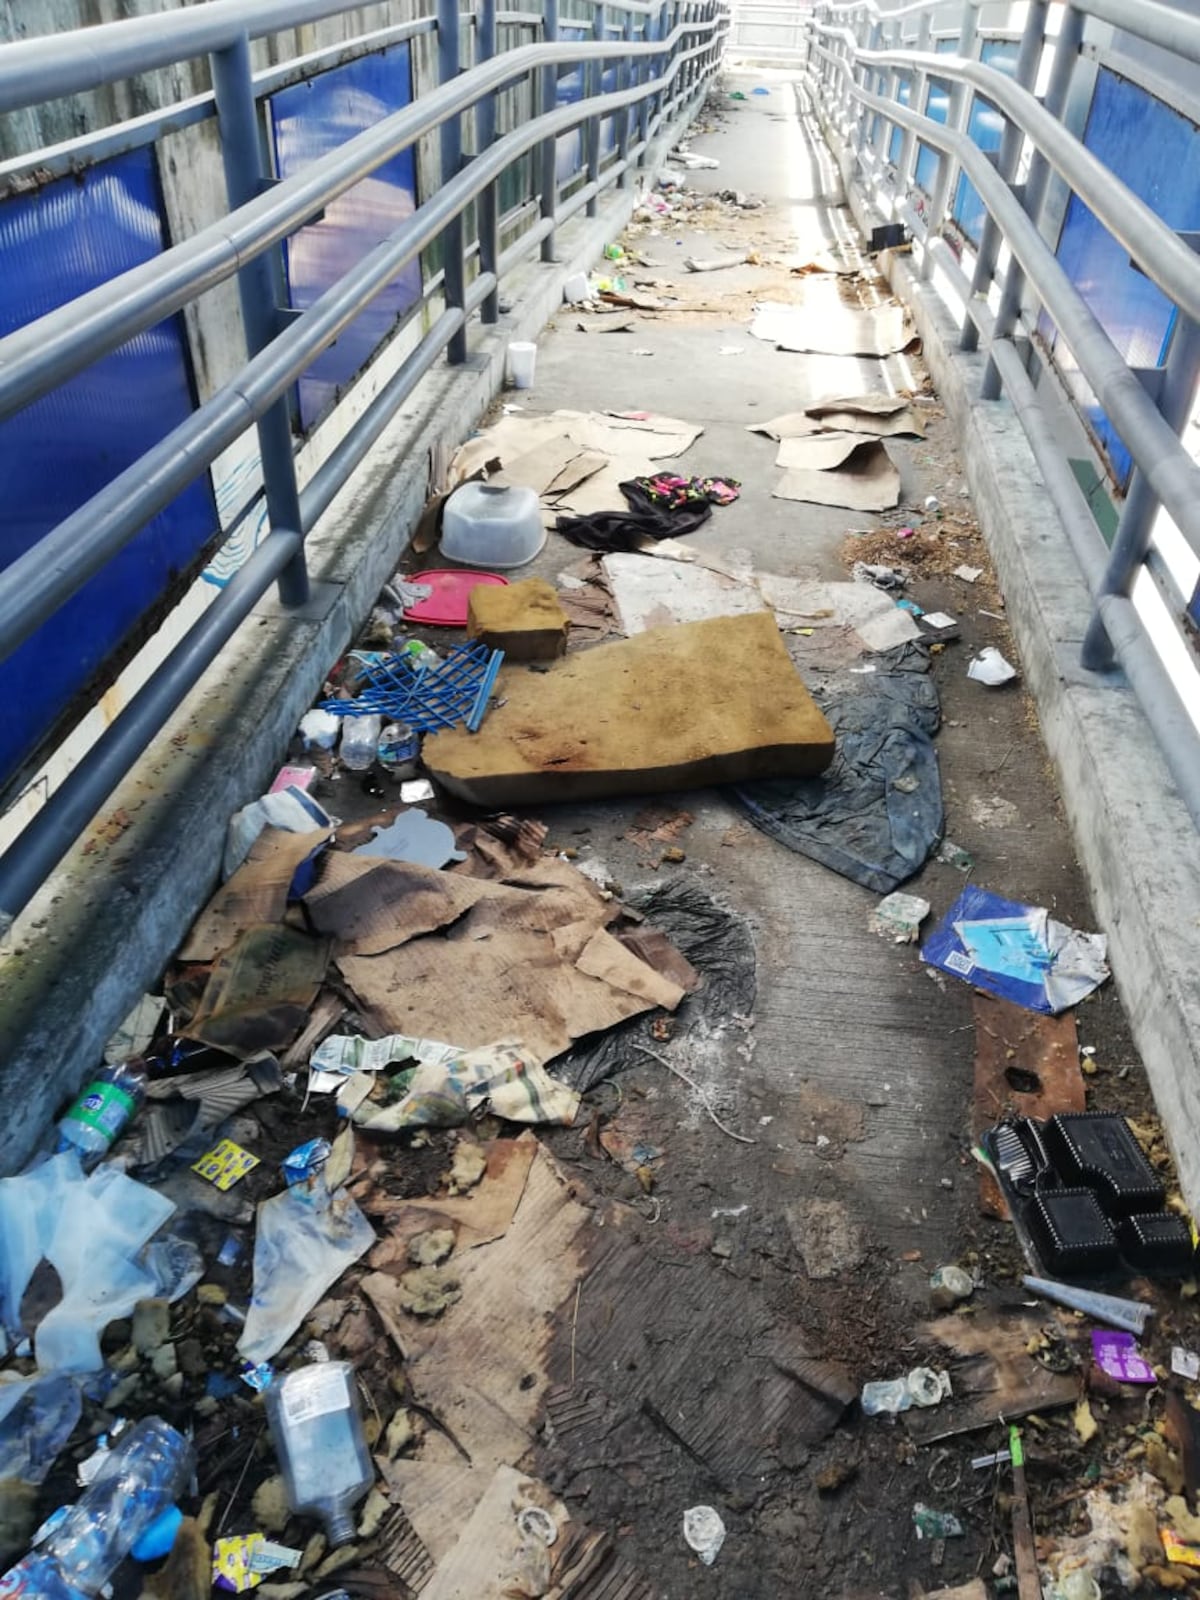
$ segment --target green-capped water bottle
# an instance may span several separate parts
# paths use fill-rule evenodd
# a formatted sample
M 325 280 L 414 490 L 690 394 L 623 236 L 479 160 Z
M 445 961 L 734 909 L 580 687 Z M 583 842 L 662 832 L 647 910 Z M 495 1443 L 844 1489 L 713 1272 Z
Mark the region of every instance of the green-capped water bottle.
M 147 1079 L 140 1060 L 101 1067 L 90 1079 L 58 1124 L 58 1151 L 75 1150 L 84 1172 L 92 1170 L 104 1157 L 139 1109 L 144 1099 Z

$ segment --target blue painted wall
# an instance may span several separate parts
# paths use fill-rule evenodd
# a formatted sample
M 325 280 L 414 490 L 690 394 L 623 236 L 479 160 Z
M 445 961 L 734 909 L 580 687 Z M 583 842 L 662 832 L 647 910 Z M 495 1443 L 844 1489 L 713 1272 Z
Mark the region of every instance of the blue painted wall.
M 43 400 L 0 424 L 0 568 L 8 566 L 186 418 L 193 406 L 181 320 L 173 318 L 140 335 Z M 17 652 L 0 665 L 0 787 L 9 781 L 65 716 L 83 689 L 112 674 L 112 662 L 184 571 L 194 566 L 216 535 L 217 518 L 206 476 L 169 506 Z M 153 152 L 142 149 L 0 205 L 0 337 L 162 251 L 164 235 Z
M 1195 124 L 1131 82 L 1103 68 L 1098 75 L 1085 135 L 1085 145 L 1168 223 L 1179 231 L 1200 230 L 1200 151 Z M 1114 240 L 1078 198 L 1071 197 L 1056 252 L 1075 285 L 1129 365 L 1154 367 L 1164 360 L 1176 314 L 1169 300 L 1129 262 L 1128 252 Z M 1131 458 L 1047 318 L 1041 327 L 1055 353 L 1056 362 L 1105 450 L 1118 484 L 1128 481 Z
M 313 161 L 412 101 L 410 47 L 403 44 L 326 72 L 271 96 L 269 108 L 277 176 L 285 178 L 301 171 Z M 414 157 L 411 149 L 401 153 L 331 204 L 323 217 L 293 235 L 285 247 L 289 300 L 294 309 L 308 309 L 325 290 L 412 215 L 417 206 Z M 421 286 L 419 262 L 413 261 L 360 314 L 334 345 L 315 361 L 299 384 L 300 422 L 305 432 L 333 405 L 339 389 L 352 381 L 399 319 L 417 301 Z

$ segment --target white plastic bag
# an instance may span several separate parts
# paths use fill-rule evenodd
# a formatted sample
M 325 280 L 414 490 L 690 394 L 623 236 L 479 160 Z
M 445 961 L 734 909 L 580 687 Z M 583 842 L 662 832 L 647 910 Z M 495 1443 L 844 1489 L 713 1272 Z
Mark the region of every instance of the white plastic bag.
M 375 1231 L 349 1194 L 339 1191 L 330 1197 L 322 1180 L 315 1188 L 291 1187 L 263 1202 L 258 1208 L 253 1270 L 253 1292 L 238 1350 L 245 1360 L 257 1365 L 275 1355 L 336 1280 L 375 1243 Z

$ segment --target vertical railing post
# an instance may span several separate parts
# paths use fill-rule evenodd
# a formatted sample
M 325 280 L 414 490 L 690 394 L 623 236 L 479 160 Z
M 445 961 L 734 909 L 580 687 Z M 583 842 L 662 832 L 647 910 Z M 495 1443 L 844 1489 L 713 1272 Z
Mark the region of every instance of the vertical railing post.
M 897 170 L 897 193 L 901 200 L 906 199 L 915 180 L 919 143 L 915 130 L 909 128 L 904 130 Z M 916 114 L 926 115 L 930 88 L 929 75 L 925 70 L 919 70 L 914 74 L 910 96 L 910 106 Z M 930 13 L 926 12 L 919 17 L 916 49 L 923 53 L 929 50 L 931 42 L 932 21 Z
M 929 279 L 933 262 L 931 246 L 942 227 L 951 197 L 953 184 L 958 172 L 958 164 L 948 151 L 941 153 L 931 195 L 924 254 L 920 270 L 921 279 Z M 965 0 L 961 18 L 958 53 L 963 57 L 976 58 L 978 53 L 978 0 Z M 959 82 L 952 85 L 947 112 L 947 128 L 960 132 L 967 126 L 973 94 L 970 85 Z
M 557 138 L 552 135 L 541 141 L 539 157 L 540 183 L 540 215 L 554 224 L 557 207 Z M 540 109 L 543 115 L 554 111 L 557 105 L 558 67 L 554 62 L 542 68 L 540 83 Z M 558 40 L 558 0 L 543 0 L 543 41 L 548 44 L 556 44 Z M 541 261 L 550 263 L 555 260 L 556 239 L 553 225 L 541 244 Z
M 257 197 L 268 175 L 265 170 L 252 77 L 248 37 L 244 32 L 235 43 L 210 56 L 228 205 L 231 212 Z M 270 528 L 303 531 L 293 449 L 289 405 L 284 395 L 256 423 L 266 504 Z M 270 252 L 263 252 L 247 262 L 237 273 L 238 288 L 248 354 L 253 357 L 273 341 L 279 331 L 280 314 L 276 274 Z M 300 607 L 309 600 L 309 581 L 302 547 L 279 575 L 278 590 L 282 605 Z
M 465 305 L 465 251 L 463 218 L 461 212 L 446 224 L 442 233 L 444 298 L 447 308 L 462 310 Z M 459 0 L 437 0 L 437 32 L 439 83 L 446 84 L 458 77 L 461 67 L 459 13 Z M 461 115 L 455 112 L 440 125 L 441 181 L 444 186 L 457 175 L 462 166 L 462 142 Z M 453 365 L 465 362 L 467 355 L 467 336 L 465 324 L 452 336 L 447 348 L 448 359 Z
M 477 207 L 480 253 L 480 270 L 484 273 L 496 274 L 499 260 L 499 204 L 497 183 L 491 182 L 480 194 Z M 491 60 L 497 53 L 496 0 L 479 0 L 477 19 L 477 57 L 480 62 Z M 476 148 L 481 154 L 494 142 L 496 133 L 496 97 L 493 92 L 481 97 L 476 107 Z M 495 324 L 499 317 L 499 291 L 498 286 L 481 303 L 481 319 L 484 324 Z
M 640 149 L 638 163 L 639 167 L 645 167 L 648 155 L 649 125 L 652 96 L 643 96 L 637 104 L 638 134 Z M 654 74 L 656 56 L 642 57 L 642 69 L 639 73 L 639 83 L 649 82 Z M 646 12 L 642 17 L 643 40 L 649 42 L 652 25 L 657 27 L 657 22 L 652 24 L 652 13 Z
M 1141 468 L 1135 468 L 1111 549 L 1101 588 L 1102 595 L 1128 594 L 1150 548 L 1159 501 Z M 1159 408 L 1164 419 L 1177 435 L 1182 433 L 1191 416 L 1200 379 L 1200 324 L 1178 312 L 1176 325 L 1165 362 Z M 1081 663 L 1087 670 L 1104 671 L 1113 665 L 1113 650 L 1098 608 L 1092 614 L 1081 649 Z
M 1027 9 L 1025 26 L 1017 58 L 1015 80 L 1020 87 L 1031 90 L 1035 87 L 1043 49 L 1048 8 L 1046 0 L 1032 0 Z M 972 297 L 987 296 L 991 288 L 997 264 L 1002 236 L 996 220 L 987 212 L 984 222 L 971 287 Z M 1023 131 L 1013 119 L 1005 119 L 996 165 L 998 174 L 1005 183 L 1011 184 L 1015 177 L 1024 137 Z M 960 349 L 973 352 L 978 347 L 978 329 L 973 318 L 967 315 L 960 336 Z M 1010 256 L 1010 273 L 1014 264 Z
M 1045 109 L 1060 121 L 1067 102 L 1082 40 L 1083 15 L 1069 4 L 1064 8 L 1055 45 L 1055 54 L 1044 102 Z M 1009 263 L 994 326 L 993 341 L 1009 338 L 1019 318 L 1025 279 L 1023 271 L 1014 258 Z M 1035 148 L 1033 153 L 1022 202 L 1025 210 L 1036 223 L 1040 223 L 1051 168 L 1043 154 Z M 998 399 L 1002 385 L 994 362 L 989 356 L 982 383 L 982 399 L 989 400 Z
M 587 167 L 586 180 L 589 185 L 598 185 L 601 160 L 602 118 L 598 114 L 589 119 L 587 126 Z M 586 67 L 586 95 L 590 98 L 597 97 L 602 93 L 605 62 L 603 56 Z M 606 41 L 607 9 L 602 0 L 594 0 L 592 30 L 593 40 L 603 46 Z M 586 204 L 586 216 L 595 217 L 598 213 L 598 193 L 594 193 Z
M 855 118 L 855 130 L 852 143 L 857 153 L 859 166 L 863 166 L 863 159 L 868 141 L 867 134 L 868 118 L 865 112 Z M 856 60 L 855 67 L 855 81 L 863 91 L 870 92 L 871 79 L 874 67 Z M 867 50 L 874 51 L 878 49 L 882 35 L 882 23 L 877 19 L 871 22 L 866 38 Z
M 622 189 L 629 187 L 628 157 L 631 116 L 630 106 L 625 105 L 617 113 L 617 151 L 621 169 L 618 179 L 618 187 Z M 632 75 L 632 61 L 623 53 L 618 59 L 618 90 L 625 91 L 631 87 Z M 627 47 L 634 42 L 634 22 L 632 13 L 627 11 L 624 15 L 623 42 Z

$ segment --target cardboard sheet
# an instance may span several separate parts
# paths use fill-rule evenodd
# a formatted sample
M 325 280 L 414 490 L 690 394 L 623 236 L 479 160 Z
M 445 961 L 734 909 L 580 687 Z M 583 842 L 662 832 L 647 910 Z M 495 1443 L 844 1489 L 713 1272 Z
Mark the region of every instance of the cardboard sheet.
M 183 961 L 209 961 L 231 946 L 248 927 L 281 921 L 286 910 L 288 893 L 298 868 L 332 836 L 332 828 L 300 834 L 267 827 L 254 842 L 246 860 L 217 891 L 194 924 L 176 958 Z
M 783 440 L 778 464 L 786 467 L 784 475 L 772 492 L 774 497 L 868 512 L 879 512 L 893 508 L 900 502 L 901 477 L 880 440 L 842 434 Z M 808 456 L 799 454 L 804 447 Z
M 591 1211 L 573 1198 L 569 1184 L 546 1150 L 539 1145 L 517 1211 L 504 1235 L 461 1256 L 457 1250 L 446 1265 L 461 1286 L 462 1298 L 432 1322 L 409 1315 L 398 1303 L 395 1278 L 385 1271 L 368 1274 L 361 1286 L 406 1362 L 406 1375 L 414 1400 L 430 1409 L 466 1453 L 467 1460 L 442 1433 L 428 1432 L 419 1457 L 389 1462 L 384 1472 L 416 1531 L 437 1562 L 452 1549 L 465 1522 L 482 1499 L 497 1469 L 520 1460 L 531 1446 L 544 1395 L 550 1382 L 547 1366 L 559 1312 L 573 1294 L 583 1269 L 579 1236 L 591 1219 Z
M 427 1197 L 415 1200 L 395 1199 L 375 1191 L 359 1200 L 367 1215 L 385 1220 L 387 1230 L 369 1255 L 367 1265 L 373 1270 L 407 1271 L 410 1265 L 407 1254 L 408 1241 L 417 1233 L 449 1227 L 455 1234 L 455 1252 L 459 1254 L 500 1237 L 508 1230 L 524 1193 L 531 1167 L 540 1147 L 535 1133 L 526 1130 L 517 1139 L 495 1139 L 483 1144 L 487 1165 L 482 1180 L 466 1194 Z
M 808 296 L 800 306 L 767 301 L 758 307 L 749 331 L 756 337 L 789 352 L 881 358 L 907 348 L 915 336 L 906 322 L 903 307 L 894 302 L 867 308 L 845 305 L 836 292 L 836 284 L 829 282 L 835 293 Z
M 452 1017 L 456 1042 L 468 1050 L 502 1039 L 520 1039 L 529 1055 L 541 1063 L 552 1059 L 578 1038 L 602 1030 L 664 1003 L 674 1010 L 685 991 L 646 968 L 646 979 L 636 975 L 642 993 L 634 993 L 633 955 L 608 933 L 582 922 L 543 933 L 505 924 L 481 936 L 464 923 L 447 937 L 419 939 L 377 956 L 340 955 L 337 966 L 376 1027 L 385 1032 L 402 1032 L 437 1037 Z
M 217 960 L 188 1031 L 191 1036 L 244 1057 L 285 1048 L 304 1026 L 324 978 L 329 956 L 329 942 L 277 923 L 246 929 L 234 946 Z
M 453 481 L 462 481 L 493 463 L 492 482 L 528 484 L 544 499 L 549 521 L 558 513 L 581 515 L 626 507 L 618 483 L 651 472 L 654 463 L 684 453 L 704 430 L 686 421 L 653 413 L 611 414 L 563 410 L 548 414 L 510 413 L 477 437 L 466 442 L 455 455 L 451 470 Z
M 781 441 L 788 439 L 832 432 L 868 434 L 878 437 L 925 436 L 924 421 L 903 396 L 876 394 L 851 397 L 840 397 L 824 400 L 799 412 L 787 413 L 765 422 L 749 425 L 747 430 Z
M 628 636 L 647 629 L 763 610 L 766 605 L 754 584 L 742 583 L 706 568 L 634 553 L 612 553 L 601 558 L 601 571 L 612 597 L 619 628 Z

